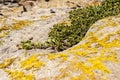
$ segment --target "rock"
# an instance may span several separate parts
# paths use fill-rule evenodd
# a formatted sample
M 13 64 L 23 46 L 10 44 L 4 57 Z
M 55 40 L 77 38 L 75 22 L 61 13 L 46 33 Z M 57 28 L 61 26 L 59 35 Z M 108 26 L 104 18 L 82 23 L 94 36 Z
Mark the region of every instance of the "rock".
M 50 8 L 50 13 L 55 13 L 55 10 L 51 9 Z
M 29 39 L 29 40 L 33 40 L 33 37 L 32 37 L 30 38 Z
M 39 6 L 35 7 L 36 3 L 31 4 L 28 0 L 21 4 L 23 4 L 27 10 L 27 12 L 23 13 L 20 17 L 17 16 L 22 9 L 20 7 L 12 9 L 8 8 L 4 8 L 4 13 L 7 17 L 0 20 L 3 21 L 10 24 L 11 23 L 19 22 L 19 20 L 23 20 L 24 21 L 28 20 L 32 20 L 34 24 L 32 24 L 26 27 L 24 25 L 23 28 L 19 30 L 14 30 L 10 32 L 11 33 L 7 36 L 1 39 L 0 37 L 0 40 L 4 40 L 4 44 L 0 47 L 0 80 L 10 80 L 9 77 L 12 80 L 18 80 L 20 75 L 20 79 L 29 80 L 33 80 L 30 78 L 34 78 L 37 80 L 43 80 L 41 79 L 50 80 L 80 80 L 78 79 L 85 80 L 102 80 L 107 78 L 109 80 L 120 80 L 120 77 L 118 73 L 120 72 L 120 65 L 118 62 L 120 59 L 120 28 L 120 16 L 110 17 L 103 19 L 98 21 L 94 24 L 91 27 L 84 38 L 76 45 L 62 52 L 56 53 L 49 53 L 52 51 L 37 49 L 31 50 L 25 51 L 27 50 L 19 50 L 16 48 L 20 45 L 17 45 L 22 41 L 24 41 L 29 39 L 33 41 L 34 42 L 39 42 L 46 41 L 48 36 L 49 28 L 53 26 L 53 25 L 57 23 L 65 20 L 68 16 L 68 7 L 67 9 L 62 6 L 61 7 L 63 8 L 40 8 Z M 49 16 L 51 17 L 45 19 L 45 20 L 40 21 L 40 16 Z M 47 2 L 44 0 L 45 4 L 48 4 L 52 2 L 51 0 Z M 55 14 L 51 15 L 50 11 Z M 87 0 L 82 0 L 83 1 L 89 1 Z M 1 21 L 1 26 L 2 26 L 2 22 Z M 76 0 L 76 1 L 80 1 L 80 0 Z M 41 1 L 43 0 L 38 0 Z M 27 2 L 29 3 L 24 3 Z M 49 7 L 51 6 L 46 6 Z
M 7 72 L 8 75 L 5 75 L 7 73 L 3 73 L 1 74 L 1 70 L 0 73 L 1 75 L 4 74 L 5 76 L 4 77 L 12 76 L 12 80 L 14 79 L 18 80 L 20 75 L 22 80 L 23 79 L 27 80 L 27 75 L 31 76 L 30 77 L 30 78 L 34 78 L 37 80 L 45 79 L 48 80 L 63 80 L 61 79 L 68 80 L 77 80 L 82 79 L 87 80 L 85 79 L 92 80 L 102 80 L 107 78 L 109 80 L 120 80 L 120 77 L 118 73 L 120 72 L 120 66 L 119 62 L 120 58 L 120 37 L 119 39 L 120 33 L 120 25 L 119 21 L 120 19 L 120 15 L 113 17 L 109 17 L 98 21 L 94 24 L 92 25 L 83 39 L 76 45 L 62 52 L 56 53 L 49 53 L 46 51 L 42 52 L 42 50 L 38 51 L 39 50 L 22 51 L 18 50 L 17 52 L 12 52 L 8 54 L 5 53 L 7 51 L 6 50 L 2 51 L 5 52 L 1 55 L 2 59 L 0 59 L 1 60 L 0 69 L 3 70 L 9 70 L 9 72 Z M 14 41 L 18 41 L 20 39 L 16 40 L 19 34 L 14 32 L 12 36 L 16 36 L 15 37 Z M 45 32 L 46 32 L 43 27 L 41 30 L 38 26 L 37 28 L 37 32 L 35 35 L 37 34 L 38 36 L 38 31 L 42 30 Z M 8 45 L 12 43 L 13 42 L 9 42 L 5 44 L 10 46 L 9 48 L 13 47 L 12 49 L 16 48 L 15 47 L 11 45 L 12 46 Z M 33 27 L 31 27 L 30 30 L 33 30 Z M 26 35 L 23 39 L 29 35 Z M 32 31 L 32 35 L 34 32 L 35 31 Z M 7 80 L 5 78 L 1 78 L 4 80 L 4 79 Z M 28 29 L 24 30 L 27 31 L 27 30 Z M 10 72 L 11 74 L 8 73 Z
M 20 0 L 1 0 L 3 1 L 0 0 L 0 3 L 4 3 L 2 4 L 7 5 L 10 3 L 17 3 L 18 5 L 19 1 Z
M 46 0 L 44 1 L 49 2 L 51 0 Z
M 25 12 L 28 11 L 30 11 L 34 6 L 34 1 L 26 1 L 22 3 L 18 3 L 23 6 Z
M 0 12 L 0 16 L 3 16 L 2 12 L 1 14 Z
M 0 69 L 0 80 L 9 80 L 7 73 Z

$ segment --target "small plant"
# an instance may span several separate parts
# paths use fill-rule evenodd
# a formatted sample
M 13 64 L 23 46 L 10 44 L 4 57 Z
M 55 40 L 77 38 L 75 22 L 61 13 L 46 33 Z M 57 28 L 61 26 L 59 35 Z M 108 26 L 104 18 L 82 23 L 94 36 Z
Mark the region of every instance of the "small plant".
M 45 43 L 35 42 L 35 43 L 30 40 L 25 40 L 27 41 L 23 41 L 19 44 L 21 45 L 18 45 L 18 48 L 21 49 L 29 50 L 34 49 L 42 49 L 47 48 L 46 44 Z
M 20 48 L 30 50 L 28 49 L 33 49 L 34 48 L 34 44 L 29 40 L 25 41 L 22 41 L 19 47 Z

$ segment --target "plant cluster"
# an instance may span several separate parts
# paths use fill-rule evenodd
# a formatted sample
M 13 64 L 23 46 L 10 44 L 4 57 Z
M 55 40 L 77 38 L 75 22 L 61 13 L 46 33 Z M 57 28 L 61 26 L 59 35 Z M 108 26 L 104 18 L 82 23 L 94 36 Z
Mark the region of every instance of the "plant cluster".
M 28 50 L 33 49 L 42 49 L 47 48 L 46 44 L 38 42 L 35 42 L 35 43 L 30 40 L 25 40 L 27 41 L 22 41 L 20 45 L 18 45 L 19 50 L 20 49 L 24 49 Z
M 48 35 L 49 35 L 49 37 L 47 41 L 45 42 L 47 45 L 47 47 L 50 47 L 58 51 L 61 51 L 66 49 L 78 43 L 85 35 L 88 30 L 92 24 L 96 22 L 96 21 L 106 17 L 118 15 L 120 12 L 120 0 L 106 0 L 102 2 L 101 5 L 95 6 L 91 6 L 87 7 L 74 10 L 70 12 L 70 14 L 69 18 L 71 23 L 70 24 L 70 25 L 63 23 L 65 22 L 61 23 L 55 24 L 51 30 Z M 24 47 L 23 45 L 23 49 L 26 49 L 28 48 L 24 48 Z M 31 47 L 33 47 L 32 44 Z M 42 46 L 44 46 L 43 44 Z
M 53 48 L 58 50 L 59 51 L 64 50 L 76 44 L 83 38 L 90 27 L 90 26 L 98 20 L 106 17 L 111 16 L 118 15 L 120 12 L 120 1 L 118 0 L 106 0 L 102 2 L 101 5 L 95 6 L 90 6 L 85 8 L 79 9 L 74 10 L 70 12 L 70 16 L 69 17 L 71 21 L 71 25 L 68 26 L 68 25 L 62 23 L 54 25 L 50 32 L 49 33 L 49 40 L 48 42 Z

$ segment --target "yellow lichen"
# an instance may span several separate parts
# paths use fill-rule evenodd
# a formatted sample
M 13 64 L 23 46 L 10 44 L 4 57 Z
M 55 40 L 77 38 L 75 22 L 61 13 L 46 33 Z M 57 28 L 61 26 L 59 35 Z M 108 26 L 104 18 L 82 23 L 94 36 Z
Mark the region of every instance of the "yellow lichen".
M 0 40 L 0 45 L 1 45 L 5 42 L 3 40 Z
M 109 26 L 116 27 L 119 25 L 114 21 L 112 20 L 108 22 L 105 26 Z
M 13 29 L 11 30 L 16 30 L 20 29 L 25 26 L 29 26 L 32 22 L 31 20 L 19 20 L 21 21 L 16 21 L 16 23 L 12 24 L 11 28 Z
M 7 74 L 8 73 L 11 80 L 34 80 L 35 79 L 34 75 L 30 74 L 26 74 L 20 71 L 16 70 L 12 71 L 10 70 L 6 70 Z
M 41 62 L 37 59 L 38 55 L 34 55 L 32 56 L 31 56 L 28 58 L 22 61 L 21 62 L 21 68 L 28 70 L 30 70 L 32 68 L 38 69 L 42 67 L 41 66 L 45 65 L 44 62 Z
M 40 19 L 41 20 L 45 20 L 52 17 L 53 16 L 55 15 L 50 15 L 48 16 L 40 16 L 39 20 Z
M 23 27 L 28 26 L 33 22 L 30 20 L 15 20 L 15 22 L 11 24 L 3 24 L 1 28 L 0 29 L 0 38 L 2 38 L 9 34 L 12 30 L 18 30 L 22 28 Z
M 3 69 L 8 67 L 12 64 L 15 59 L 16 58 L 12 58 L 5 60 L 1 63 L 0 64 L 0 69 Z
M 66 54 L 61 53 L 59 54 L 48 54 L 48 59 L 51 60 L 58 58 L 62 58 L 63 62 L 65 60 L 67 60 L 68 55 Z

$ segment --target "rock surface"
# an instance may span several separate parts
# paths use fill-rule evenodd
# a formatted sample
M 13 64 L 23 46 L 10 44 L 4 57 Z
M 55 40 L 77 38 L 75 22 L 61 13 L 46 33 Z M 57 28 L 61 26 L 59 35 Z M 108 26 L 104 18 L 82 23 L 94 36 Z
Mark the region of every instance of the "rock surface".
M 0 69 L 6 73 L 4 77 L 6 77 L 12 80 L 16 79 L 17 80 L 25 79 L 26 80 L 34 80 L 32 79 L 39 80 L 61 80 L 59 79 L 66 80 L 78 80 L 82 79 L 97 80 L 107 80 L 105 79 L 112 80 L 118 80 L 120 79 L 119 75 L 120 69 L 120 53 L 119 55 L 120 49 L 120 37 L 119 39 L 120 33 L 120 15 L 113 17 L 109 17 L 98 21 L 94 24 L 93 24 L 88 32 L 81 42 L 75 46 L 74 46 L 71 48 L 62 52 L 54 54 L 55 53 L 40 52 L 35 54 L 35 53 L 28 54 L 26 51 L 20 51 L 15 53 L 11 53 L 11 55 L 4 55 L 6 56 L 6 60 L 5 57 L 1 60 Z
M 6 6 L 2 6 L 1 14 L 2 12 L 3 16 L 0 17 L 0 31 L 1 29 L 0 36 L 0 79 L 3 80 L 107 80 L 120 80 L 120 75 L 119 77 L 120 69 L 120 37 L 119 39 L 120 33 L 120 15 L 115 16 L 106 18 L 98 21 L 94 24 L 91 27 L 82 41 L 78 44 L 69 49 L 62 52 L 56 53 L 49 53 L 53 50 L 46 49 L 48 50 L 42 50 L 38 49 L 32 50 L 25 51 L 27 50 L 18 50 L 17 45 L 22 41 L 27 40 L 33 38 L 32 41 L 39 42 L 43 42 L 47 39 L 50 26 L 51 27 L 55 24 L 62 21 L 66 21 L 69 15 L 68 13 L 71 9 L 62 5 L 62 7 L 57 6 L 57 8 L 53 8 L 56 6 L 52 5 L 51 5 L 54 1 L 50 1 L 50 4 L 46 1 L 42 7 L 39 6 L 35 6 L 29 9 L 28 12 L 22 12 L 23 7 L 15 7 L 9 8 Z M 51 13 L 51 9 L 55 12 L 56 13 Z M 47 7 L 48 8 L 43 8 L 43 7 Z M 88 1 L 90 0 L 86 0 L 84 1 Z M 84 5 L 82 2 L 81 3 Z M 38 3 L 33 3 L 36 4 Z

